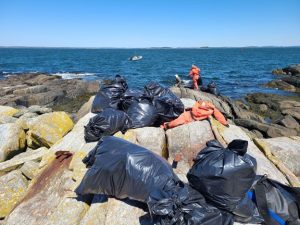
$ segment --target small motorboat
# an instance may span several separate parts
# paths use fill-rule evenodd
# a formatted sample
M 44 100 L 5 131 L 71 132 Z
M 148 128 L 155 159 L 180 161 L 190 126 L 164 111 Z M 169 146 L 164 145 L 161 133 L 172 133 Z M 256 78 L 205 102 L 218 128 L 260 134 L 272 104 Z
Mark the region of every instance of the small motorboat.
M 144 57 L 140 56 L 135 56 L 137 55 L 130 57 L 129 60 L 132 61 L 137 61 L 142 59 Z

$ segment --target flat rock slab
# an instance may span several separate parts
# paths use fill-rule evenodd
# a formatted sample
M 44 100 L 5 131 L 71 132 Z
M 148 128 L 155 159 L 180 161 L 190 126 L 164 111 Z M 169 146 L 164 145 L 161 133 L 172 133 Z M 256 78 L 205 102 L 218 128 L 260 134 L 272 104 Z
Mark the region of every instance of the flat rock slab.
M 235 139 L 240 139 L 248 141 L 248 148 L 247 153 L 256 159 L 257 163 L 257 173 L 258 175 L 262 175 L 267 174 L 269 178 L 273 179 L 285 184 L 289 184 L 287 180 L 284 175 L 280 172 L 272 162 L 268 160 L 265 156 L 244 131 L 239 127 L 231 124 L 229 128 L 220 125 L 217 128 L 219 132 L 226 142 L 227 144 L 234 140 Z
M 32 224 L 45 224 L 49 225 L 66 224 L 78 224 L 84 215 L 88 208 L 88 204 L 83 201 L 81 201 L 69 196 L 71 192 L 72 195 L 75 182 L 72 179 L 72 173 L 68 168 L 70 164 L 72 157 L 67 157 L 63 155 L 55 159 L 55 156 L 50 160 L 48 165 L 44 169 L 42 173 L 35 179 L 23 199 L 19 202 L 17 206 L 10 214 L 7 218 L 7 225 Z
M 28 151 L 20 154 L 16 156 L 11 159 L 4 162 L 0 163 L 0 175 L 1 175 L 10 171 L 21 165 L 26 162 L 28 162 L 32 160 L 38 160 L 42 158 L 45 153 L 46 155 L 46 153 L 48 149 L 44 147 L 36 150 Z
M 198 121 L 183 125 L 170 129 L 166 131 L 169 155 L 173 160 L 177 154 L 181 155 L 183 160 L 191 165 L 194 159 L 200 150 L 206 147 L 206 142 L 215 139 L 211 129 L 210 123 L 206 120 L 202 121 Z
M 17 203 L 24 195 L 26 191 L 27 187 L 27 181 L 26 179 L 18 169 L 0 177 L 0 218 L 2 218 L 6 217 Z
M 293 172 L 296 176 L 300 176 L 300 141 L 298 138 L 280 137 L 276 137 L 278 138 L 262 139 L 256 139 L 263 148 L 268 148 L 275 156 L 281 160 L 283 164 Z
M 6 124 L 1 124 L 0 127 L 0 162 L 2 162 L 6 160 L 6 159 L 19 151 L 24 150 L 26 141 L 25 137 L 25 133 L 21 126 L 17 124 L 13 123 L 8 123 Z
M 86 115 L 78 121 L 74 127 L 71 132 L 70 132 L 60 140 L 53 145 L 50 149 L 50 150 L 55 151 L 59 151 L 59 150 L 75 152 L 79 151 L 83 151 L 87 153 L 93 149 L 96 146 L 97 142 L 93 142 L 87 143 L 86 142 L 84 138 L 84 126 L 86 126 L 91 118 L 95 116 L 95 114 L 91 113 L 89 113 Z

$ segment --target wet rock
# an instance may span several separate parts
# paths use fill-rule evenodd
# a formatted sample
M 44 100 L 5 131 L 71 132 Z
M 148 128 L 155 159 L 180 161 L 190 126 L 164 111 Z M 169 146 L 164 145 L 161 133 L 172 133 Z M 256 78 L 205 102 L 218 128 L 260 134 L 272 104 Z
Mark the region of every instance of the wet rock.
M 300 64 L 296 64 L 294 65 L 290 65 L 282 69 L 286 74 L 297 75 L 295 74 L 300 74 Z
M 295 86 L 288 83 L 282 80 L 275 80 L 268 82 L 265 86 L 267 87 L 274 88 L 286 91 L 295 92 L 296 92 L 296 88 Z
M 20 125 L 13 123 L 9 123 L 5 124 L 1 124 L 0 127 L 0 162 L 4 162 L 7 158 L 11 157 L 15 154 L 25 149 L 25 144 L 26 142 L 25 137 L 25 133 L 21 127 Z
M 292 116 L 288 115 L 286 116 L 280 120 L 278 124 L 282 125 L 288 128 L 295 129 L 300 126 L 299 125 L 299 124 Z
M 113 135 L 124 139 L 141 146 L 150 150 L 161 156 L 167 157 L 166 143 L 166 139 L 164 130 L 162 128 L 150 127 L 143 127 L 145 128 L 140 128 L 128 130 L 124 135 L 120 132 L 116 133 L 117 134 Z
M 1 115 L 0 116 L 0 124 L 11 123 L 17 122 L 16 121 L 17 119 L 11 116 Z
M 24 176 L 31 180 L 38 174 L 39 170 L 39 163 L 34 161 L 27 161 L 29 162 L 25 162 L 21 168 L 20 169 L 20 170 Z
M 285 82 L 298 88 L 300 88 L 300 75 L 296 75 L 298 76 L 288 76 L 282 77 L 282 80 Z
M 27 181 L 26 179 L 18 169 L 0 177 L 0 218 L 3 218 L 7 216 L 13 208 L 24 195 L 26 191 L 27 187 Z
M 14 113 L 15 115 L 18 111 L 18 110 L 12 107 L 0 105 L 0 116 L 14 116 Z
M 256 141 L 264 148 L 268 148 L 275 156 L 281 160 L 283 164 L 293 172 L 296 176 L 300 176 L 300 163 L 299 165 L 300 157 L 300 140 L 294 139 L 287 137 L 276 137 L 278 138 L 262 139 L 257 139 Z
M 0 175 L 1 175 L 10 171 L 14 169 L 27 162 L 34 160 L 39 160 L 46 154 L 48 149 L 44 147 L 36 150 L 31 151 L 27 151 L 16 156 L 11 159 L 4 162 L 0 163 Z
M 206 142 L 215 138 L 211 130 L 210 123 L 206 120 L 203 121 L 198 121 L 183 125 L 170 129 L 166 131 L 168 151 L 169 151 L 169 155 L 173 160 L 179 153 L 182 157 L 182 160 L 192 165 L 193 160 L 201 149 L 202 149 L 206 146 Z
M 26 135 L 27 143 L 29 147 L 36 148 L 37 146 L 41 146 L 50 147 L 58 141 L 72 129 L 74 125 L 72 121 L 68 115 L 64 112 L 52 112 L 54 113 L 49 113 L 41 115 L 33 119 L 32 123 L 27 126 L 29 126 L 29 130 Z
M 272 72 L 272 74 L 277 75 L 286 75 L 286 71 L 285 73 L 282 69 L 274 69 Z
M 53 145 L 50 149 L 52 151 L 57 151 L 61 150 L 74 152 L 81 151 L 88 152 L 94 148 L 98 142 L 94 142 L 86 143 L 84 137 L 84 126 L 89 122 L 90 118 L 94 117 L 96 115 L 92 113 L 89 113 L 86 115 L 78 121 L 74 127 L 71 132 L 70 132 L 60 140 Z

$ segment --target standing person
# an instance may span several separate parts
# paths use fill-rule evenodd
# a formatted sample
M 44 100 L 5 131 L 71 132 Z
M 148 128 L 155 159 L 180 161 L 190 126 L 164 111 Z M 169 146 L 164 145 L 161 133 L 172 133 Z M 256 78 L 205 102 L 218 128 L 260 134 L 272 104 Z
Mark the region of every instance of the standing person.
M 201 81 L 200 72 L 202 71 L 195 65 L 193 64 L 189 73 L 190 77 L 192 78 L 193 82 L 194 89 L 199 90 L 198 83 L 198 81 L 199 77 Z

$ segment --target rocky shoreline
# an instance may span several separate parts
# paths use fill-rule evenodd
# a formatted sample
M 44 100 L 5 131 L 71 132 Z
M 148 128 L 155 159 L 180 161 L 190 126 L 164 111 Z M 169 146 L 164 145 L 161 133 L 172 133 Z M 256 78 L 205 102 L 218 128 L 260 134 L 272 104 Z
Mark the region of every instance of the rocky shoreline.
M 77 199 L 74 190 L 80 182 L 86 170 L 85 166 L 81 160 L 86 154 L 96 146 L 97 142 L 86 143 L 84 139 L 84 127 L 95 114 L 90 112 L 94 93 L 99 89 L 98 82 L 88 82 L 80 80 L 63 80 L 58 77 L 41 74 L 36 75 L 28 74 L 21 78 L 14 76 L 0 82 L 0 194 L 0 224 L 122 224 L 152 224 L 149 214 L 139 204 L 96 195 L 84 200 Z M 300 102 L 298 97 L 285 97 L 276 95 L 252 94 L 246 97 L 247 102 L 239 101 L 233 101 L 223 96 L 217 97 L 211 94 L 178 87 L 174 87 L 170 89 L 179 97 L 187 109 L 197 100 L 210 101 L 230 120 L 230 127 L 224 127 L 215 120 L 194 122 L 171 129 L 166 131 L 158 127 L 148 127 L 128 130 L 124 135 L 120 131 L 114 135 L 120 137 L 146 148 L 167 159 L 171 164 L 178 153 L 183 157 L 174 171 L 183 181 L 187 182 L 186 175 L 196 154 L 204 147 L 206 142 L 213 139 L 221 139 L 226 145 L 234 139 L 247 140 L 249 144 L 248 153 L 256 158 L 258 166 L 258 174 L 267 174 L 271 178 L 295 186 L 300 186 L 300 168 L 298 163 L 300 159 L 300 130 L 299 126 L 300 118 Z M 70 151 L 73 155 L 61 159 L 62 151 Z M 77 102 L 73 104 L 65 106 L 68 102 Z M 82 97 L 81 101 L 77 100 Z

